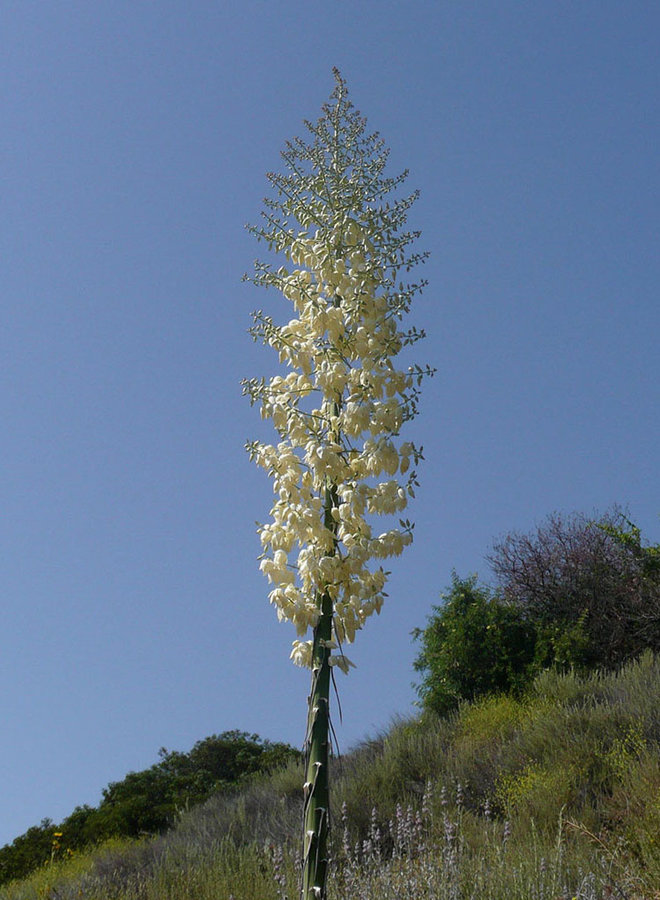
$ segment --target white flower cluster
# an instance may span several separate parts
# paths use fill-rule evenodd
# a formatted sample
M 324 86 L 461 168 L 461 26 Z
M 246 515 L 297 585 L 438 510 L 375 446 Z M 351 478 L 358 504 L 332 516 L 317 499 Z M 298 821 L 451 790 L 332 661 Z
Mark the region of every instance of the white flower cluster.
M 261 416 L 271 420 L 281 439 L 276 445 L 254 442 L 248 445 L 252 458 L 272 476 L 275 498 L 270 521 L 259 528 L 263 552 L 260 568 L 272 586 L 269 596 L 280 618 L 292 621 L 301 639 L 318 624 L 323 596 L 330 597 L 333 605 L 333 647 L 352 641 L 368 617 L 382 608 L 387 572 L 372 562 L 399 555 L 412 539 L 412 525 L 407 521 L 380 533 L 373 532 L 369 519 L 375 515 L 401 515 L 417 481 L 411 466 L 422 454 L 412 443 L 398 443 L 399 428 L 414 415 L 415 386 L 412 372 L 397 370 L 391 361 L 406 341 L 399 327 L 400 313 L 376 251 L 375 227 L 346 213 L 335 218 L 332 228 L 289 234 L 281 246 L 294 268 L 268 272 L 261 281 L 277 287 L 294 305 L 297 316 L 281 327 L 262 317 L 259 333 L 291 371 L 286 376 L 245 382 L 245 390 L 261 408 Z M 311 665 L 312 641 L 296 640 L 291 657 L 297 665 Z M 331 660 L 346 671 L 350 663 L 342 653 Z

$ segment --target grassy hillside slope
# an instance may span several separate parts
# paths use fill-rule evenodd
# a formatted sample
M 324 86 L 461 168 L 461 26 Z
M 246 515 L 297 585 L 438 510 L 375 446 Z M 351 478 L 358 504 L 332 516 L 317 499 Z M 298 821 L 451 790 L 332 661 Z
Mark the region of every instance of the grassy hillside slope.
M 635 900 L 660 899 L 660 658 L 647 654 L 618 673 L 584 678 L 546 672 L 535 681 L 528 695 L 520 701 L 504 696 L 467 704 L 449 718 L 398 722 L 387 733 L 365 743 L 334 763 L 334 861 L 330 892 L 331 900 L 532 900 L 624 898 Z M 75 900 L 280 900 L 297 898 L 301 769 L 292 764 L 229 795 L 221 793 L 185 814 L 174 828 L 158 838 L 108 843 L 66 861 L 54 860 L 29 879 L 0 888 L 0 900 Z

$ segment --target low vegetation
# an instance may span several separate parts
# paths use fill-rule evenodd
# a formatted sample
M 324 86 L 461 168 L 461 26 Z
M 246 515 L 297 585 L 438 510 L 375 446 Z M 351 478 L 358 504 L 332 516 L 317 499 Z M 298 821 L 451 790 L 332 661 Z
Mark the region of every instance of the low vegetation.
M 416 720 L 403 721 L 334 762 L 335 807 L 333 861 L 330 896 L 334 900 L 397 900 L 408 897 L 449 900 L 555 900 L 559 898 L 653 900 L 660 884 L 660 659 L 648 652 L 616 673 L 541 673 L 520 698 L 499 694 L 463 704 L 443 718 L 428 714 Z M 98 900 L 295 900 L 299 867 L 300 763 L 292 763 L 230 792 L 223 791 L 182 815 L 175 827 L 159 837 L 107 842 L 67 860 L 58 853 L 32 877 L 0 888 L 1 900 L 74 899 Z
M 328 900 L 660 900 L 660 546 L 643 546 L 639 530 L 616 510 L 597 520 L 553 516 L 532 535 L 511 535 L 496 545 L 491 561 L 498 581 L 494 589 L 458 576 L 423 630 L 418 630 L 421 716 L 400 722 L 332 763 L 334 823 Z M 59 826 L 46 820 L 0 851 L 0 900 L 295 900 L 299 895 L 302 760 L 295 750 L 238 731 L 200 740 L 188 754 L 163 751 L 157 765 L 108 786 L 98 808 L 80 807 Z

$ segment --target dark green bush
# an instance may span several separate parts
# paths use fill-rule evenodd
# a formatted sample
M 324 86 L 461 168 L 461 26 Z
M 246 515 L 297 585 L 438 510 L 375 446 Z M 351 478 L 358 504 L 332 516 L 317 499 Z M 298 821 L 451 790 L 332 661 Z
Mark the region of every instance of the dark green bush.
M 486 694 L 520 690 L 527 684 L 532 673 L 537 636 L 534 626 L 523 618 L 518 608 L 499 599 L 483 586 L 479 586 L 475 577 L 462 579 L 454 575 L 451 589 L 443 596 L 443 605 L 435 606 L 426 628 L 413 633 L 421 644 L 421 651 L 414 664 L 415 670 L 423 675 L 418 690 L 424 708 L 442 715 L 456 707 L 461 700 L 470 700 Z
M 34 826 L 30 828 L 23 834 L 17 837 L 12 843 L 0 848 L 0 883 L 4 883 L 14 879 L 22 878 L 50 858 L 55 833 L 57 829 L 50 819 L 44 819 L 39 826 Z

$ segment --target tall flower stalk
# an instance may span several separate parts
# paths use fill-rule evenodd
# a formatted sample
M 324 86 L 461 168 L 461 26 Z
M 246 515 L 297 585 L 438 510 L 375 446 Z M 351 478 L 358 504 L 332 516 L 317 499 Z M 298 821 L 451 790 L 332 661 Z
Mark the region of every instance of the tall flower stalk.
M 397 517 L 404 511 L 417 483 L 414 466 L 421 458 L 421 448 L 399 439 L 401 427 L 416 415 L 421 381 L 432 370 L 415 365 L 398 370 L 393 363 L 398 353 L 424 336 L 422 330 L 402 328 L 402 320 L 426 282 L 405 283 L 399 278 L 428 256 L 410 249 L 420 233 L 405 230 L 408 211 L 418 194 L 391 199 L 408 175 L 384 176 L 388 152 L 378 134 L 367 134 L 365 121 L 348 100 L 345 82 L 335 69 L 335 88 L 317 123 L 305 122 L 310 138 L 289 141 L 282 155 L 287 172 L 267 174 L 275 195 L 265 200 L 261 225 L 248 229 L 288 265 L 257 261 L 251 282 L 278 290 L 294 306 L 295 316 L 281 326 L 261 310 L 253 314 L 252 336 L 276 350 L 287 374 L 244 380 L 244 391 L 280 436 L 276 445 L 254 440 L 247 445 L 251 458 L 272 476 L 275 497 L 270 521 L 258 527 L 263 549 L 260 566 L 272 586 L 269 596 L 281 619 L 292 621 L 298 633 L 290 656 L 296 664 L 312 669 L 306 740 L 302 900 L 325 900 L 328 853 L 329 806 L 330 692 L 333 666 L 347 673 L 352 664 L 343 651 L 373 612 L 380 612 L 388 573 L 378 561 L 397 555 L 412 541 L 413 524 L 400 518 L 379 534 L 372 529 L 373 516 Z

